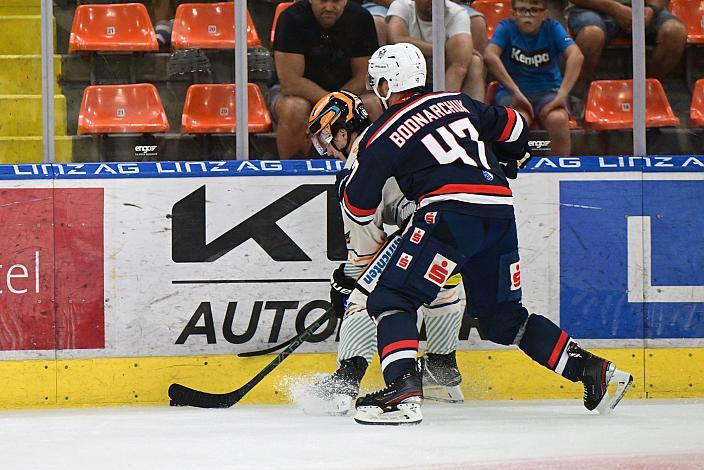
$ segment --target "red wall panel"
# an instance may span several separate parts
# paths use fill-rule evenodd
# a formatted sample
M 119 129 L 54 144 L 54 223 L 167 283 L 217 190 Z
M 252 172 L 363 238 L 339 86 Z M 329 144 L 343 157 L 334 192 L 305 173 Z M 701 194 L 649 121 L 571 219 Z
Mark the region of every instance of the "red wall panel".
M 46 188 L 0 188 L 0 350 L 46 350 L 76 348 L 104 348 L 103 214 L 103 188 L 56 189 Z

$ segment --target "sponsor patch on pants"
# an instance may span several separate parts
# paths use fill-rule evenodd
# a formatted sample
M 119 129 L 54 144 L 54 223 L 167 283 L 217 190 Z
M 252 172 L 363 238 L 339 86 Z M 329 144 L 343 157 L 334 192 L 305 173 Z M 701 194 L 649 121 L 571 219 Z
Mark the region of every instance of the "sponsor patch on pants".
M 430 266 L 423 277 L 441 288 L 450 276 L 457 264 L 446 258 L 440 254 L 436 254 Z
M 410 238 L 410 241 L 415 244 L 419 244 L 422 239 L 423 239 L 425 232 L 426 231 L 420 228 L 414 228 L 414 230 Z
M 426 223 L 431 224 L 435 224 L 435 223 L 437 212 L 429 212 L 424 215 L 424 219 Z
M 520 263 L 516 262 L 509 265 L 510 271 L 510 281 L 511 283 L 510 290 L 514 291 L 521 288 L 521 282 Z
M 409 255 L 410 254 L 403 252 L 400 256 L 396 264 L 396 266 L 397 266 L 405 270 L 407 269 L 410 264 L 410 263 L 413 258 L 413 256 Z

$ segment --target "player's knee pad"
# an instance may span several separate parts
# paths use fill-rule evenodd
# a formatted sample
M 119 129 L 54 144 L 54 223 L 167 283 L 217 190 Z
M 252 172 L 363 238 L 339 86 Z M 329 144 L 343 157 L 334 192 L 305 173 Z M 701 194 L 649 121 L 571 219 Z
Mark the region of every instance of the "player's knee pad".
M 481 338 L 487 340 L 503 345 L 509 345 L 514 344 L 521 331 L 524 327 L 529 315 L 527 310 L 520 303 L 516 303 L 512 308 L 497 312 L 478 319 L 478 331 Z

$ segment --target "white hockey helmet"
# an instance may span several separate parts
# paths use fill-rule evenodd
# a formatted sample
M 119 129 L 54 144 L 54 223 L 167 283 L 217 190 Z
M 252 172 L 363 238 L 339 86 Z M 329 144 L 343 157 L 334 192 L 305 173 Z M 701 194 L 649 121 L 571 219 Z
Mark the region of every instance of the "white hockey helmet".
M 386 108 L 391 92 L 399 92 L 423 86 L 426 82 L 426 61 L 420 49 L 414 45 L 407 43 L 399 43 L 383 46 L 376 50 L 368 61 L 368 86 L 382 101 Z M 388 90 L 385 97 L 380 95 L 379 86 L 381 79 L 385 79 L 388 84 Z

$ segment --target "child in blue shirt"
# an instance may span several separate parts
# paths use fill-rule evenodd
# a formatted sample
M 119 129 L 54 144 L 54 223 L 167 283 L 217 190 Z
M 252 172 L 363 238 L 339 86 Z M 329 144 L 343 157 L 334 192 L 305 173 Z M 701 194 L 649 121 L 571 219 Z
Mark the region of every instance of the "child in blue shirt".
M 567 97 L 579 75 L 584 56 L 559 22 L 549 17 L 544 0 L 513 0 L 513 18 L 501 21 L 495 30 L 491 39 L 485 50 L 484 58 L 488 68 L 501 84 L 496 96 L 496 104 L 513 107 L 523 115 L 529 125 L 536 121 L 547 130 L 551 140 L 551 155 L 570 155 L 571 149 Z M 563 53 L 566 59 L 564 79 L 560 71 L 560 58 Z

